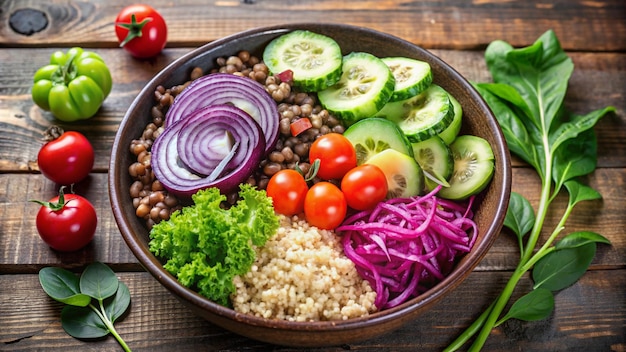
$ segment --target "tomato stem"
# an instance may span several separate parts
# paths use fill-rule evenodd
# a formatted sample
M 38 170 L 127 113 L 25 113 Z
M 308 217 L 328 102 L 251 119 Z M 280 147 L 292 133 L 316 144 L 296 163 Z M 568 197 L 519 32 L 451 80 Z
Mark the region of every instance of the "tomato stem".
M 137 22 L 135 14 L 131 14 L 131 23 L 116 23 L 117 26 L 127 29 L 128 33 L 124 40 L 120 43 L 120 47 L 124 47 L 127 43 L 134 39 L 142 36 L 142 31 L 144 26 L 148 23 L 152 21 L 152 17 L 147 17 L 139 23 Z
M 65 186 L 61 186 L 59 193 L 58 201 L 54 203 L 52 202 L 48 202 L 36 200 L 31 200 L 29 201 L 34 202 L 50 209 L 53 211 L 58 211 L 62 209 L 67 203 L 65 200 L 63 189 L 65 188 Z
M 44 133 L 43 134 L 42 140 L 45 142 L 49 142 L 59 138 L 64 132 L 63 128 L 59 126 L 55 125 L 51 125 L 53 126 L 48 127 Z
M 314 159 L 316 160 L 312 164 L 307 174 L 306 172 L 306 175 L 296 162 L 295 169 L 298 173 L 299 173 L 304 177 L 306 182 L 312 181 L 317 175 L 317 173 L 319 169 L 320 161 L 319 159 Z

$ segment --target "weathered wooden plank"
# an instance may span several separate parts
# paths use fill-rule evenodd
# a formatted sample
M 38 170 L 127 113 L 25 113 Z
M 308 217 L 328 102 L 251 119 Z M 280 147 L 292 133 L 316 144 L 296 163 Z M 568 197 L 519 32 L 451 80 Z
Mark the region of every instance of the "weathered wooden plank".
M 94 146 L 96 155 L 95 171 L 103 171 L 108 169 L 110 151 L 118 125 L 130 105 L 144 85 L 165 66 L 192 49 L 168 49 L 153 61 L 141 61 L 133 59 L 118 49 L 97 49 L 110 68 L 114 83 L 112 92 L 97 115 L 91 119 L 70 123 L 62 123 L 33 103 L 30 94 L 33 75 L 37 67 L 44 66 L 54 49 L 24 49 L 0 50 L 0 83 L 0 137 L 0 172 L 28 172 L 37 170 L 36 158 L 41 144 L 39 140 L 43 132 L 52 124 L 57 124 L 69 130 L 77 130 L 84 133 Z M 598 123 L 596 130 L 599 136 L 598 154 L 600 167 L 626 167 L 626 127 L 626 58 L 626 54 L 571 53 L 576 68 L 572 77 L 566 103 L 570 110 L 581 114 L 610 105 L 617 107 L 617 114 L 610 114 Z M 482 51 L 467 51 L 433 50 L 433 52 L 456 69 L 470 81 L 480 82 L 491 81 L 485 64 Z M 515 159 L 515 165 L 521 164 Z
M 527 45 L 548 29 L 554 29 L 566 49 L 578 51 L 624 51 L 626 47 L 626 5 L 622 0 L 549 2 L 536 0 L 511 2 L 507 1 L 475 1 L 470 3 L 460 0 L 398 1 L 353 0 L 349 1 L 320 0 L 316 1 L 254 1 L 232 0 L 207 2 L 199 0 L 179 2 L 159 1 L 150 2 L 162 14 L 169 26 L 168 46 L 172 47 L 197 45 L 241 31 L 257 27 L 302 22 L 333 22 L 368 27 L 395 35 L 429 48 L 465 49 L 482 48 L 494 39 L 504 39 L 516 45 Z M 114 31 L 114 23 L 117 13 L 128 3 L 122 0 L 104 1 L 89 1 L 43 2 L 26 0 L 22 1 L 4 1 L 0 8 L 0 23 L 6 24 L 0 28 L 0 46 L 61 46 L 78 45 L 92 47 L 113 47 L 118 44 Z M 41 31 L 26 35 L 18 34 L 9 23 L 17 10 L 32 9 L 41 12 L 33 19 L 36 24 L 47 25 Z M 382 12 L 387 20 L 379 20 Z
M 38 237 L 35 222 L 35 215 L 39 205 L 28 201 L 32 199 L 49 199 L 57 192 L 56 185 L 39 175 L 28 177 L 18 174 L 0 174 L 0 218 L 3 219 L 0 240 L 0 273 L 31 273 L 46 265 L 60 265 L 71 267 L 88 263 L 95 260 L 112 263 L 118 267 L 139 270 L 137 261 L 125 244 L 118 230 L 111 211 L 107 190 L 107 174 L 91 174 L 89 179 L 76 185 L 75 192 L 90 200 L 96 208 L 99 220 L 96 236 L 93 242 L 84 249 L 73 253 L 58 253 L 47 247 Z M 581 202 L 575 209 L 566 225 L 565 233 L 583 230 L 593 231 L 603 235 L 613 242 L 612 246 L 599 244 L 594 266 L 615 268 L 626 267 L 626 221 L 623 210 L 626 197 L 626 169 L 601 168 L 597 170 L 588 180 L 590 185 L 599 191 L 604 197 L 603 201 Z M 513 235 L 504 232 L 476 270 L 512 270 L 517 263 L 518 253 L 516 242 Z M 539 183 L 535 175 L 528 168 L 514 168 L 513 173 L 513 191 L 523 194 L 536 207 L 539 200 Z M 568 201 L 564 195 L 554 200 L 554 208 L 560 211 L 549 213 L 545 222 L 546 230 L 555 227 Z
M 626 303 L 623 298 L 626 282 L 615 276 L 615 270 L 593 270 L 585 274 L 580 282 L 556 294 L 556 308 L 552 316 L 545 321 L 531 322 L 511 321 L 494 330 L 485 347 L 489 351 L 545 351 L 548 345 L 554 350 L 597 351 L 622 351 L 626 346 L 623 339 L 626 317 Z M 222 351 L 291 351 L 295 349 L 270 345 L 245 338 L 226 331 L 197 317 L 162 287 L 148 273 L 121 273 L 117 276 L 130 287 L 132 303 L 129 313 L 116 324 L 116 329 L 134 351 L 166 351 L 171 350 Z M 456 290 L 417 319 L 390 334 L 350 345 L 318 349 L 313 351 L 416 351 L 440 351 L 448 343 L 488 305 L 502 287 L 510 274 L 498 272 L 475 272 Z M 103 340 L 87 342 L 71 338 L 62 329 L 59 316 L 62 305 L 49 299 L 41 289 L 36 275 L 0 275 L 0 290 L 3 300 L 0 310 L 0 339 L 2 351 L 33 350 L 65 351 L 69 349 L 92 350 L 119 350 L 116 341 L 110 336 Z M 527 277 L 522 279 L 514 296 L 518 297 L 532 286 Z M 585 323 L 590 321 L 601 321 L 602 325 Z

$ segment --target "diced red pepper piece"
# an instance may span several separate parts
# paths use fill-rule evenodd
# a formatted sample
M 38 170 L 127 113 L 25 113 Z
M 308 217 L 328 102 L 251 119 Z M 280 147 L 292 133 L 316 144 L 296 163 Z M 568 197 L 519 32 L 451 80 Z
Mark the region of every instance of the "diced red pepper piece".
M 312 127 L 312 124 L 309 118 L 303 117 L 291 123 L 290 128 L 292 136 L 298 136 L 298 135 Z
M 277 76 L 280 80 L 282 82 L 289 83 L 293 81 L 293 71 L 288 69 L 289 70 L 286 70 L 277 74 Z

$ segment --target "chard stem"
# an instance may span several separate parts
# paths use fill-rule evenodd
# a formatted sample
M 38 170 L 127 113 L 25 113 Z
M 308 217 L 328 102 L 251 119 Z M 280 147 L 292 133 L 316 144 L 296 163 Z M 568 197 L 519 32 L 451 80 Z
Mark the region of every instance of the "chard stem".
M 487 339 L 490 335 L 493 328 L 503 322 L 498 319 L 507 305 L 514 290 L 522 276 L 533 266 L 527 265 L 530 261 L 533 264 L 545 254 L 547 248 L 545 244 L 539 252 L 533 253 L 543 228 L 543 224 L 549 208 L 552 183 L 552 156 L 550 150 L 550 146 L 546 136 L 544 139 L 544 145 L 546 152 L 546 161 L 545 170 L 539 173 L 542 179 L 542 187 L 540 200 L 533 228 L 527 242 L 526 247 L 522 247 L 522 256 L 515 270 L 503 290 L 501 294 L 497 299 L 481 330 L 469 351 L 480 351 Z M 551 236 L 551 239 L 557 235 L 559 231 L 555 231 Z
M 545 165 L 544 170 L 537 170 L 542 182 L 542 187 L 539 206 L 538 205 L 537 214 L 533 227 L 529 237 L 522 257 L 519 265 L 522 266 L 529 261 L 532 256 L 543 228 L 543 224 L 549 208 L 552 184 L 552 167 L 553 161 L 551 149 L 546 132 L 544 135 L 543 144 L 545 152 Z
M 498 319 L 508 302 L 517 284 L 526 271 L 522 267 L 521 263 L 519 263 L 500 295 L 496 300 L 480 332 L 468 351 L 480 351 L 490 334 Z
M 118 342 L 125 352 L 131 352 L 131 350 L 127 344 L 117 332 L 112 322 L 108 318 L 102 300 L 98 300 L 100 305 L 100 310 L 91 304 L 88 305 L 99 317 L 105 325 L 109 331 L 114 337 Z

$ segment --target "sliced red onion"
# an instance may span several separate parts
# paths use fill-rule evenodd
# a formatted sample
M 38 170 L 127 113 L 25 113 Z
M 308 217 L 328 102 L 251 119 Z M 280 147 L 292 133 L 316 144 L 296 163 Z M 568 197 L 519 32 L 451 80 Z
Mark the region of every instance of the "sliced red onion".
M 229 124 L 228 120 L 221 119 L 217 121 L 204 121 L 210 118 L 218 117 L 224 114 L 236 114 L 239 118 L 254 121 L 244 110 L 228 105 L 211 105 L 214 109 L 200 108 L 181 121 L 182 126 L 178 134 L 185 135 L 185 140 L 180 142 L 177 147 L 179 158 L 191 171 L 202 176 L 213 174 L 215 169 L 228 157 L 229 162 L 221 166 L 227 172 L 245 161 L 246 153 L 236 153 L 230 155 L 235 144 L 240 141 L 235 138 L 232 131 L 235 126 Z M 205 110 L 198 115 L 199 110 Z
M 273 150 L 278 138 L 280 116 L 277 109 L 277 105 L 262 85 L 252 79 L 225 73 L 214 73 L 197 78 L 177 96 L 167 112 L 165 121 L 166 125 L 172 124 L 186 116 L 191 112 L 205 106 L 217 104 L 228 104 L 233 105 L 245 111 L 253 117 L 261 127 L 265 138 L 265 154 Z
M 225 193 L 236 190 L 255 170 L 263 157 L 265 146 L 265 139 L 261 128 L 257 122 L 243 110 L 231 105 L 220 104 L 207 106 L 194 111 L 185 118 L 168 125 L 155 141 L 152 147 L 151 166 L 156 177 L 168 191 L 182 197 L 189 197 L 201 189 L 215 186 Z M 214 163 L 210 148 L 196 148 L 196 144 L 201 146 L 211 145 L 209 139 L 222 137 L 227 133 L 231 135 L 234 143 L 219 163 Z M 181 149 L 182 153 L 179 153 L 179 146 L 190 146 Z M 185 161 L 180 157 L 184 154 Z M 206 158 L 212 161 L 206 163 Z
M 202 131 L 196 128 L 185 119 L 185 125 L 181 129 L 189 128 L 186 132 L 188 139 L 186 143 L 178 143 L 178 151 L 180 160 L 193 171 L 198 174 L 205 176 L 212 172 L 230 153 L 235 143 L 234 139 L 229 131 L 218 128 L 206 131 Z M 197 155 L 202 155 L 202 158 L 198 158 Z

